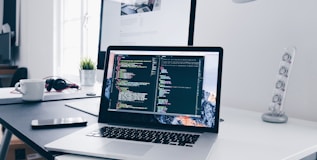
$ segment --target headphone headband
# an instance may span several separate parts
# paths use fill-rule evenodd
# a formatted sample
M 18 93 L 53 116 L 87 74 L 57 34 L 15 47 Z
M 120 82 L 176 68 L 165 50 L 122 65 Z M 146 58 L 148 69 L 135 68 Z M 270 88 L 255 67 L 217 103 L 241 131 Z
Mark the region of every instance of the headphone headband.
M 79 89 L 79 86 L 75 84 L 70 84 L 66 82 L 67 81 L 61 78 L 56 78 L 58 79 L 49 78 L 51 79 L 47 79 L 46 82 L 45 86 L 48 92 L 50 92 L 52 88 L 53 89 L 54 89 L 59 92 L 65 89 L 70 88 L 75 88 Z

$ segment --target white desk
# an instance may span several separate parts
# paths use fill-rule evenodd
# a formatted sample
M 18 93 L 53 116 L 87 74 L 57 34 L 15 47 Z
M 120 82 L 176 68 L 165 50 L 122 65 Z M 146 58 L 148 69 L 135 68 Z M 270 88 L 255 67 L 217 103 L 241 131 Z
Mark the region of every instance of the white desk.
M 97 84 L 93 86 L 81 86 L 81 89 L 71 89 L 71 88 L 63 90 L 64 91 L 59 92 L 53 91 L 49 92 L 45 91 L 43 101 L 57 100 L 62 99 L 70 99 L 79 98 L 96 97 L 88 95 L 91 93 L 95 93 L 97 97 L 101 95 L 101 84 Z M 2 104 L 21 103 L 23 102 L 22 98 L 22 94 L 19 94 L 21 93 L 15 91 L 14 87 L 8 87 L 4 88 L 0 88 L 0 105 Z
M 263 122 L 261 119 L 261 113 L 226 107 L 221 107 L 221 117 L 225 121 L 220 123 L 219 136 L 210 153 L 210 160 L 289 160 L 297 160 L 305 157 L 317 152 L 317 122 L 306 121 L 292 118 L 289 118 L 288 123 L 282 124 L 275 124 Z M 81 156 L 68 155 L 56 157 L 57 160 L 80 160 L 84 159 L 95 160 L 101 160 L 96 158 L 89 158 Z
M 220 125 L 219 137 L 211 151 L 211 159 L 222 160 L 236 159 L 277 160 L 297 160 L 305 157 L 313 153 L 317 152 L 317 122 L 313 122 L 290 118 L 289 119 L 288 123 L 280 124 L 275 124 L 263 122 L 261 118 L 262 113 L 229 108 L 222 108 L 221 113 L 221 117 L 225 120 Z

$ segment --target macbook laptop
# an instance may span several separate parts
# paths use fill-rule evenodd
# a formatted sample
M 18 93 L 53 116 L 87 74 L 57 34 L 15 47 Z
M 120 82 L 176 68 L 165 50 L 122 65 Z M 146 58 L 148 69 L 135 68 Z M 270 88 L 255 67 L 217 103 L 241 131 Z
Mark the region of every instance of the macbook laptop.
M 48 150 L 98 157 L 117 159 L 124 159 L 165 160 L 206 159 L 217 137 L 219 122 L 220 92 L 223 50 L 219 47 L 174 47 L 142 46 L 110 46 L 107 51 L 106 64 L 104 70 L 104 76 L 99 113 L 98 123 L 90 125 L 76 132 L 45 145 Z

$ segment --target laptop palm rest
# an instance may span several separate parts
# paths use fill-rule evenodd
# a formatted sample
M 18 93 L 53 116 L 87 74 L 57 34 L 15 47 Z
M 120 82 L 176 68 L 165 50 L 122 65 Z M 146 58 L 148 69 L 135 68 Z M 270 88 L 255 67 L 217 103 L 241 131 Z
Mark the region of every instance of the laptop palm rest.
M 153 146 L 154 145 L 143 144 L 139 144 L 127 142 L 112 141 L 104 146 L 106 150 L 110 152 L 110 153 L 121 154 L 125 154 L 137 156 L 142 156 L 150 150 Z

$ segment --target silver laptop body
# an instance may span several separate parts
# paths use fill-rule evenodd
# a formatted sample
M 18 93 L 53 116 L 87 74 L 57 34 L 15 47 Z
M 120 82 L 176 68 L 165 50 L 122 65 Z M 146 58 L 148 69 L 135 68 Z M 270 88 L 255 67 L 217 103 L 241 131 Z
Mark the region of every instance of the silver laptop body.
M 105 158 L 120 159 L 169 160 L 198 160 L 207 159 L 213 144 L 217 137 L 219 122 L 220 93 L 223 49 L 219 47 L 170 47 L 148 46 L 110 46 L 107 51 L 106 63 L 104 70 L 104 80 L 102 90 L 98 122 L 69 135 L 45 145 L 47 150 Z M 123 130 L 129 130 L 128 134 L 116 135 Z M 173 135 L 180 135 L 184 137 L 172 139 Z M 190 139 L 190 142 L 183 142 L 184 139 Z M 153 131 L 156 136 L 152 135 Z

